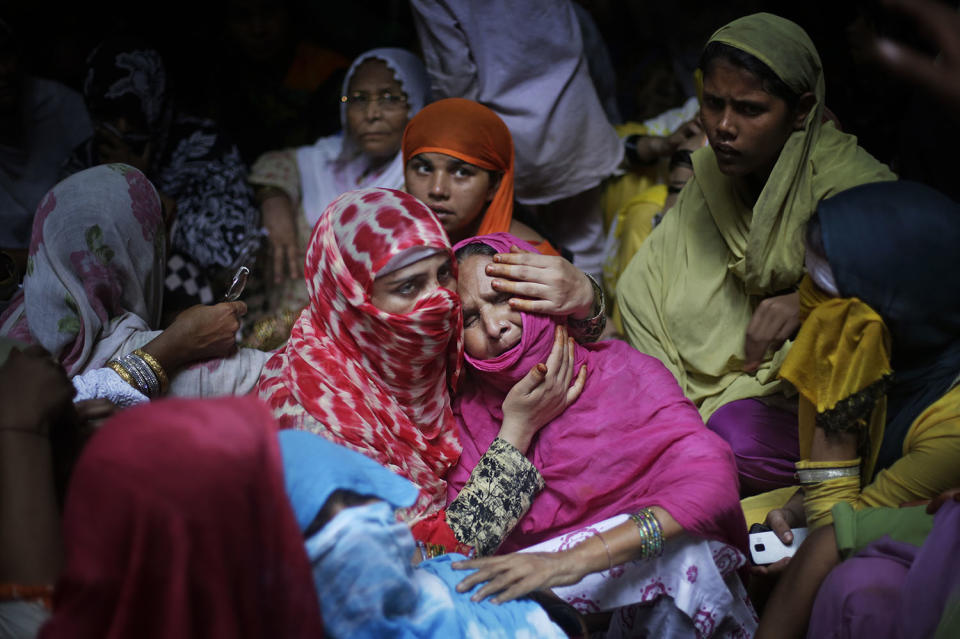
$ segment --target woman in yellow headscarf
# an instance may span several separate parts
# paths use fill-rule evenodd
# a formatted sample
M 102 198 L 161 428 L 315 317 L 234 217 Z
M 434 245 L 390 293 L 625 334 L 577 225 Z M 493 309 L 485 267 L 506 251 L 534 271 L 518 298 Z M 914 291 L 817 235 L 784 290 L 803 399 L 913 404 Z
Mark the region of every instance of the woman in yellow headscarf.
M 701 116 L 710 145 L 693 153 L 694 175 L 681 192 L 676 205 L 644 243 L 619 280 L 616 294 L 624 332 L 631 345 L 664 361 L 710 426 L 730 442 L 738 459 L 742 491 L 750 493 L 791 484 L 797 453 L 795 416 L 777 374 L 799 321 L 797 285 L 803 273 L 803 231 L 819 200 L 861 183 L 895 179 L 896 175 L 858 146 L 855 137 L 839 132 L 832 123 L 823 123 L 824 79 L 819 56 L 807 34 L 794 22 L 761 12 L 733 21 L 713 34 L 701 57 L 698 75 L 701 81 Z

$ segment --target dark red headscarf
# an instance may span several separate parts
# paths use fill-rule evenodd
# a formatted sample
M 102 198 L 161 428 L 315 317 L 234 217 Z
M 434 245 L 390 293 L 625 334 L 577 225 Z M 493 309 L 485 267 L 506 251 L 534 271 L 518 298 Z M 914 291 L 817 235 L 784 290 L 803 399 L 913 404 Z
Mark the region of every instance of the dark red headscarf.
M 318 603 L 302 538 L 285 493 L 281 459 L 271 414 L 255 397 L 208 400 L 164 400 L 123 411 L 103 426 L 88 443 L 76 466 L 67 497 L 64 524 L 66 567 L 54 594 L 54 616 L 39 634 L 42 639 L 60 638 L 217 639 L 300 637 L 313 639 L 324 636 Z

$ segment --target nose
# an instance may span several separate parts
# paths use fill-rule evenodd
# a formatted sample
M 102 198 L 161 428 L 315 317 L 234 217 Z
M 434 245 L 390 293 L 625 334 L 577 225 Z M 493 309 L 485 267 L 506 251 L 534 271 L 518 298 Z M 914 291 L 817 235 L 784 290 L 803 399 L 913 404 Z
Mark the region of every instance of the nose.
M 378 97 L 371 97 L 366 104 L 364 115 L 367 120 L 373 120 L 379 118 L 382 113 L 381 105 Z
M 735 116 L 729 107 L 723 110 L 717 122 L 716 130 L 720 138 L 724 140 L 730 140 L 736 138 L 737 130 Z
M 501 315 L 491 310 L 484 309 L 480 312 L 485 331 L 491 339 L 497 340 L 507 332 L 509 328 L 508 324 Z
M 445 171 L 435 170 L 431 176 L 430 189 L 430 197 L 435 200 L 445 200 L 449 198 L 450 192 L 450 182 L 449 177 Z

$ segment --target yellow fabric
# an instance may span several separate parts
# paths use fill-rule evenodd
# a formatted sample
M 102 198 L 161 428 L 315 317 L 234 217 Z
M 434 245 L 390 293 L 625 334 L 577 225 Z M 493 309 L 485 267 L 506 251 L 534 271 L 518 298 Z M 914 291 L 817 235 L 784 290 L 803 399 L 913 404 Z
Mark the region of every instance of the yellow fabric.
M 772 510 L 784 507 L 799 488 L 796 485 L 772 490 L 742 499 L 741 504 L 748 529 L 755 523 L 763 524 L 768 513 Z
M 666 172 L 666 164 L 661 162 L 649 166 L 632 168 L 621 175 L 615 176 L 604 182 L 602 201 L 605 231 L 609 230 L 618 214 L 629 201 L 638 194 L 656 184 L 665 180 Z M 637 122 L 628 122 L 614 127 L 618 135 L 622 139 L 634 134 L 646 135 L 650 132 L 644 124 Z
M 946 490 L 960 485 L 960 386 L 955 386 L 952 390 L 922 412 L 911 426 L 904 441 L 903 456 L 889 467 L 878 472 L 873 482 L 862 488 L 856 478 L 822 482 L 805 489 L 805 509 L 818 525 L 830 522 L 829 511 L 835 503 L 846 502 L 857 510 L 869 507 L 897 507 L 906 502 L 931 499 Z M 827 462 L 835 467 L 838 462 Z
M 742 202 L 733 179 L 722 174 L 710 146 L 693 153 L 694 176 L 680 194 L 676 205 L 645 241 L 618 281 L 616 300 L 624 334 L 634 347 L 661 360 L 676 376 L 686 395 L 698 406 L 705 420 L 720 406 L 739 399 L 764 396 L 783 391 L 777 372 L 791 343 L 769 355 L 755 373 L 743 373 L 745 332 L 756 306 L 764 298 L 796 286 L 803 272 L 803 230 L 820 200 L 861 183 L 897 179 L 891 171 L 858 146 L 855 137 L 837 131 L 832 123 L 822 123 L 824 81 L 817 52 L 804 31 L 797 24 L 770 14 L 756 14 L 735 21 L 717 31 L 712 38 L 756 55 L 797 93 L 812 91 L 817 99 L 802 128 L 790 135 L 756 203 L 751 207 Z
M 805 495 L 804 502 L 804 508 L 806 519 L 806 524 L 811 530 L 832 523 L 832 508 L 841 498 L 852 490 L 859 490 L 861 479 L 861 475 L 834 479 L 804 486 Z M 828 468 L 842 468 L 859 467 L 861 463 L 861 458 L 851 460 L 814 462 L 807 460 L 802 460 L 796 463 L 797 470 Z
M 807 315 L 780 372 L 781 378 L 787 380 L 809 404 L 802 405 L 799 414 L 799 435 L 801 459 L 808 458 L 817 414 L 835 409 L 839 402 L 860 392 L 891 374 L 890 357 L 891 343 L 889 333 L 881 317 L 867 305 L 856 298 L 828 299 L 819 303 L 811 311 L 805 311 L 815 288 L 807 275 L 800 286 L 802 314 Z M 861 419 L 860 430 L 867 430 L 870 449 L 863 471 L 863 477 L 871 477 L 881 441 L 886 420 L 885 401 L 880 399 L 868 422 Z
M 612 304 L 615 299 L 616 282 L 640 246 L 652 232 L 654 216 L 662 210 L 668 193 L 667 186 L 663 184 L 656 184 L 645 189 L 629 199 L 616 214 L 613 221 L 614 227 L 611 233 L 616 242 L 616 251 L 608 255 L 604 268 L 604 284 L 608 302 Z

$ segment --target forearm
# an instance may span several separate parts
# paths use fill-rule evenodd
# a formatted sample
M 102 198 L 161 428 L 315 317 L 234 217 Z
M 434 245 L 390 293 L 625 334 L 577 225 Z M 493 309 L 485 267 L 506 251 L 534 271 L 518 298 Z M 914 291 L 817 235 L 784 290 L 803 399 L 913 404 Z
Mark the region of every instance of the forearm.
M 54 583 L 59 575 L 62 557 L 59 517 L 54 481 L 50 442 L 46 435 L 0 421 L 0 582 L 27 585 L 49 585 Z
M 762 639 L 769 637 L 799 638 L 805 636 L 808 622 L 819 587 L 829 572 L 841 562 L 832 526 L 826 526 L 815 531 L 805 540 L 787 566 L 765 606 L 756 637 Z
M 570 549 L 559 553 L 564 559 L 565 563 L 572 567 L 567 570 L 578 575 L 572 583 L 591 573 L 599 572 L 630 561 L 644 558 L 645 540 L 646 536 L 641 528 L 632 519 L 599 534 L 596 534 Z M 650 508 L 653 513 L 660 528 L 660 532 L 663 542 L 684 532 L 682 527 L 665 509 L 655 506 Z
M 544 482 L 536 468 L 510 443 L 497 438 L 472 471 L 470 477 L 457 497 L 447 508 L 446 521 L 460 543 L 473 547 L 479 556 L 492 554 L 530 508 L 534 497 L 544 488 Z

